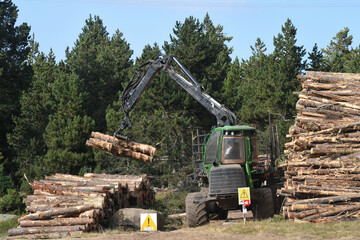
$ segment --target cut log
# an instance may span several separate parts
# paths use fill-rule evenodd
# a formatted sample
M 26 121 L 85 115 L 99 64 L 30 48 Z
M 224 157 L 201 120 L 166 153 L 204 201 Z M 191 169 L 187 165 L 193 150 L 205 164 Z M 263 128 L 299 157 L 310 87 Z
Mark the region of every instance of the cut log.
M 307 72 L 304 76 L 299 76 L 303 89 L 298 95 L 299 99 L 296 105 L 297 114 L 294 125 L 290 127 L 288 137 L 291 141 L 285 144 L 286 149 L 284 152 L 289 160 L 281 166 L 286 167 L 285 174 L 286 181 L 283 187 L 276 192 L 280 195 L 288 197 L 288 201 L 283 208 L 283 213 L 286 218 L 315 222 L 328 222 L 346 219 L 360 219 L 359 203 L 360 197 L 360 74 L 312 72 Z
M 64 232 L 58 232 L 48 233 L 30 234 L 24 234 L 20 236 L 10 236 L 6 238 L 11 239 L 56 239 L 65 237 L 70 236 L 74 236 L 78 237 L 84 232 L 82 231 L 74 231 L 68 232 L 70 231 L 66 231 Z
M 57 174 L 45 178 L 47 180 L 36 180 L 31 184 L 34 191 L 34 195 L 29 195 L 26 199 L 27 209 L 31 214 L 19 218 L 20 228 L 9 231 L 12 234 L 21 234 L 24 236 L 33 238 L 53 235 L 53 231 L 62 235 L 67 233 L 70 228 L 66 230 L 59 228 L 51 231 L 57 227 L 69 227 L 81 225 L 85 226 L 79 232 L 98 230 L 100 225 L 108 225 L 111 216 L 121 207 L 128 207 L 132 204 L 140 206 L 150 206 L 154 201 L 154 195 L 150 190 L 150 184 L 147 175 L 136 176 L 130 175 L 87 174 L 85 177 L 74 176 L 65 174 Z M 37 233 L 36 227 L 41 227 L 46 228 L 48 232 Z
M 92 132 L 91 137 L 93 137 L 86 141 L 86 145 L 93 147 L 112 154 L 128 157 L 140 160 L 144 162 L 152 162 L 154 156 L 157 149 L 149 145 L 138 143 L 132 142 L 128 142 L 109 135 L 104 134 L 97 132 Z
M 311 154 L 318 155 L 336 154 L 349 154 L 353 153 L 358 152 L 360 151 L 360 148 L 355 148 L 333 147 L 313 147 L 315 148 L 311 148 Z
M 19 228 L 14 228 L 9 230 L 8 233 L 9 236 L 14 236 L 30 234 L 52 233 L 59 232 L 67 232 L 80 231 L 84 231 L 86 230 L 86 226 L 84 225 L 76 225 L 74 226 L 65 226 L 45 227 L 39 227 Z
M 360 204 L 356 205 L 354 205 L 342 206 L 334 207 L 326 209 L 326 211 L 323 211 L 316 214 L 314 214 L 310 216 L 305 217 L 302 219 L 308 221 L 310 220 L 317 219 L 325 216 L 329 216 L 350 211 L 356 211 L 360 209 Z
M 123 148 L 127 148 L 133 150 L 131 151 L 139 152 L 150 155 L 150 156 L 154 156 L 157 149 L 149 145 L 138 143 L 132 142 L 128 142 L 109 135 L 104 134 L 97 132 L 92 132 L 91 137 L 105 141 L 113 144 L 122 146 Z
M 35 221 L 30 220 L 26 220 L 20 221 L 20 227 L 35 227 L 54 226 L 66 226 L 79 225 L 94 224 L 96 219 L 92 218 L 55 218 L 57 219 L 45 220 L 33 220 Z
M 19 217 L 20 221 L 25 220 L 33 220 L 50 219 L 51 217 L 58 216 L 72 216 L 80 214 L 82 212 L 90 210 L 95 208 L 96 207 L 92 204 L 88 204 L 90 205 L 84 205 L 75 207 L 63 208 L 59 208 L 54 210 L 50 210 L 42 212 L 35 213 L 24 216 L 20 218 Z
M 111 143 L 106 142 L 102 140 L 96 139 L 90 138 L 92 139 L 87 140 L 86 145 L 93 147 L 106 152 L 111 153 L 115 155 L 119 155 L 136 159 L 140 160 L 144 162 L 152 162 L 153 158 L 154 157 L 138 152 L 132 151 L 131 149 L 127 149 L 120 146 L 115 145 Z

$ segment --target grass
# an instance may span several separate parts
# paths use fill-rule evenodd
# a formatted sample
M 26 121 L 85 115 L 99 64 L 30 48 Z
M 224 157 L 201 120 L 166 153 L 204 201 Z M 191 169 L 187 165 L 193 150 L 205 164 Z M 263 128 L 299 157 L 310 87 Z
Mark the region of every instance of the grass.
M 335 223 L 319 224 L 297 222 L 285 220 L 278 216 L 274 217 L 276 218 L 259 221 L 247 221 L 246 225 L 244 226 L 243 222 L 230 225 L 211 224 L 203 227 L 205 231 L 210 231 L 227 233 L 241 235 L 257 236 L 260 235 L 267 236 L 265 235 L 278 236 L 284 238 L 296 238 L 307 239 L 311 238 L 324 239 L 360 239 L 360 221 L 344 221 Z
M 185 204 L 185 199 L 188 193 L 189 192 L 180 192 L 168 191 L 166 192 L 161 192 L 156 194 L 156 201 L 152 209 L 162 212 L 165 216 L 165 222 L 164 226 L 165 230 L 173 230 L 181 228 L 184 224 L 183 219 L 171 219 L 167 218 L 167 216 L 172 214 L 183 213 L 186 211 Z
M 18 225 L 18 221 L 17 223 L 18 217 L 15 217 L 17 218 L 13 218 L 5 221 L 0 222 L 0 238 L 7 236 L 7 234 L 8 230 L 12 228 L 16 228 Z

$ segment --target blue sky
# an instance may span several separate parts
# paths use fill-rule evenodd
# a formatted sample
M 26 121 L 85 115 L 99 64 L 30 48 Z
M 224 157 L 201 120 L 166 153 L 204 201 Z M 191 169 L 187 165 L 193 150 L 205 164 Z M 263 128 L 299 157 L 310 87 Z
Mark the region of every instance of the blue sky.
M 157 42 L 161 47 L 164 41 L 169 41 L 176 21 L 184 22 L 185 18 L 192 16 L 202 20 L 207 12 L 215 25 L 223 25 L 225 36 L 233 36 L 232 40 L 228 45 L 234 47 L 233 58 L 237 56 L 241 59 L 248 59 L 251 55 L 250 45 L 254 45 L 256 38 L 260 37 L 266 44 L 268 51 L 272 51 L 273 37 L 281 32 L 281 27 L 289 17 L 297 29 L 297 45 L 303 45 L 309 53 L 316 42 L 320 48 L 326 48 L 337 32 L 347 27 L 354 38 L 353 47 L 359 46 L 360 40 L 360 2 L 355 0 L 276 0 L 172 0 L 36 0 L 12 0 L 19 10 L 17 25 L 26 22 L 31 26 L 31 32 L 35 34 L 35 39 L 40 45 L 40 50 L 47 54 L 52 47 L 57 60 L 64 59 L 66 47 L 72 48 L 82 29 L 90 15 L 99 15 L 111 36 L 118 29 L 123 33 L 126 40 L 134 52 L 133 58 L 141 55 L 142 50 L 146 44 L 152 44 Z

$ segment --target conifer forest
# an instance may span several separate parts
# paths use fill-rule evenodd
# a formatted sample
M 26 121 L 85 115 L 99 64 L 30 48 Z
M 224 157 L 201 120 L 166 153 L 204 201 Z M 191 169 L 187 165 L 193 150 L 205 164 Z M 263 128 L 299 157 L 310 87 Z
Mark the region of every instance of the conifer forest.
M 93 131 L 112 135 L 120 126 L 123 116 L 119 96 L 138 67 L 162 53 L 175 55 L 181 62 L 204 87 L 207 93 L 235 113 L 240 124 L 250 125 L 266 133 L 270 122 L 278 127 L 281 147 L 288 141 L 285 137 L 294 121 L 298 96 L 293 93 L 301 91 L 301 84 L 297 76 L 309 70 L 314 71 L 350 73 L 360 73 L 360 46 L 353 46 L 353 37 L 346 26 L 330 39 L 327 46 L 314 45 L 312 49 L 306 49 L 297 39 L 297 29 L 289 18 L 279 27 L 279 32 L 274 32 L 272 46 L 268 46 L 258 37 L 251 47 L 252 54 L 247 60 L 233 55 L 232 38 L 223 32 L 223 27 L 212 20 L 208 13 L 201 20 L 191 16 L 177 20 L 169 31 L 170 39 L 161 43 L 144 46 L 141 56 L 135 57 L 125 34 L 119 29 L 110 34 L 100 16 L 91 15 L 86 19 L 73 46 L 66 48 L 66 58 L 58 61 L 52 50 L 45 52 L 38 51 L 40 43 L 31 34 L 31 25 L 16 22 L 21 11 L 11 0 L 4 0 L 0 5 L 0 212 L 21 212 L 24 208 L 20 194 L 26 195 L 31 189 L 24 176 L 31 181 L 58 173 L 82 176 L 86 173 L 134 174 L 145 173 L 151 177 L 152 186 L 185 188 L 191 183 L 192 165 L 191 141 L 195 131 L 206 133 L 216 124 L 216 119 L 168 76 L 163 71 L 156 75 L 131 114 L 132 127 L 127 133 L 133 140 L 155 146 L 158 152 L 150 165 L 122 157 L 110 155 L 87 146 L 86 141 Z

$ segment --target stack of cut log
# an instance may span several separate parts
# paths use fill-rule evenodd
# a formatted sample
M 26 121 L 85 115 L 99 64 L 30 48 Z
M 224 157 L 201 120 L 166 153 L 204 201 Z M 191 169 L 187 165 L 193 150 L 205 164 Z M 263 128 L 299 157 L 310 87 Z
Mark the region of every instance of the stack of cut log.
M 119 199 L 116 201 L 120 208 L 125 208 L 136 205 L 142 207 L 149 207 L 154 203 L 155 199 L 155 192 L 150 188 L 150 184 L 147 175 L 138 176 L 130 175 L 120 175 L 98 174 L 88 173 L 84 175 L 85 178 L 90 179 L 95 182 L 104 180 L 110 183 L 119 183 L 119 192 L 122 194 L 119 194 Z
M 140 160 L 144 162 L 152 162 L 154 156 L 157 149 L 149 145 L 122 140 L 115 137 L 97 132 L 92 132 L 91 137 L 86 143 L 86 145 L 96 148 L 111 154 L 123 156 L 132 158 Z
M 285 173 L 286 181 L 284 187 L 277 193 L 288 197 L 283 210 L 284 216 L 288 218 L 314 222 L 328 222 L 347 219 L 360 219 L 360 213 L 360 90 L 360 74 L 331 73 L 317 72 L 308 72 L 304 76 L 299 76 L 303 89 L 300 93 L 296 108 L 298 113 L 294 125 L 290 128 L 288 137 L 293 140 L 285 145 L 288 162 L 283 165 L 287 167 Z
M 155 197 L 155 192 L 150 189 L 150 184 L 147 175 L 138 176 L 124 175 L 119 175 L 97 174 L 88 173 L 83 177 L 64 174 L 56 174 L 52 176 L 48 176 L 43 180 L 37 180 L 31 183 L 35 195 L 30 195 L 26 197 L 27 210 L 30 214 L 19 218 L 19 227 L 8 230 L 9 236 L 17 236 L 34 238 L 45 237 L 53 237 L 76 234 L 91 231 L 97 231 L 108 224 L 108 222 L 114 213 L 120 208 L 128 207 L 137 205 L 141 207 L 149 207 L 154 203 Z
M 258 156 L 258 160 L 254 166 L 253 165 L 253 170 L 256 170 L 256 172 L 264 172 L 268 170 L 270 166 L 271 162 L 271 161 L 270 157 L 266 154 L 263 154 Z

